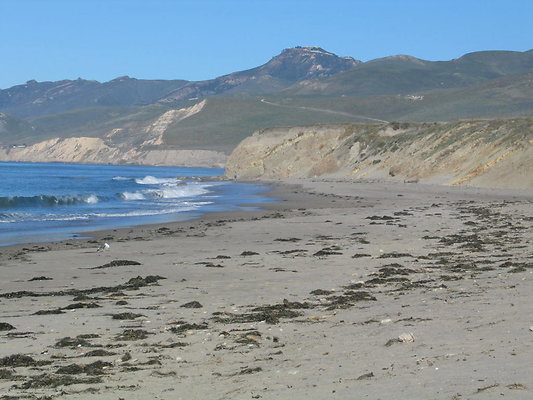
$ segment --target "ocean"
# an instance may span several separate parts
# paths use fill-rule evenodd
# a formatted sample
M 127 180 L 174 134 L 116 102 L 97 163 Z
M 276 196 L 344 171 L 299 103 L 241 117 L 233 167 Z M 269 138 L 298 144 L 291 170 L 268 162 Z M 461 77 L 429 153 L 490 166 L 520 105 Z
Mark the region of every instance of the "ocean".
M 146 224 L 174 222 L 198 218 L 206 212 L 243 210 L 254 208 L 246 204 L 259 204 L 273 201 L 262 194 L 269 188 L 263 185 L 201 179 L 224 174 L 224 169 L 202 168 L 135 166 L 46 163 L 24 163 L 0 162 L 0 246 L 25 243 L 37 243 L 87 237 L 84 232 L 136 226 Z

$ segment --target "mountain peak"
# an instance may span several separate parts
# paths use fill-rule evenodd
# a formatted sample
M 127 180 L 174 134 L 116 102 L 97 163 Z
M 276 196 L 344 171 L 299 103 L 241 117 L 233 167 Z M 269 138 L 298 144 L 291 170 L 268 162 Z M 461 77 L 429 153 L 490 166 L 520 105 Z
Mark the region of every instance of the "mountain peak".
M 313 46 L 298 47 L 284 49 L 281 53 L 259 68 L 263 72 L 278 78 L 297 81 L 329 76 L 352 69 L 362 62 L 349 57 L 340 57 L 319 47 Z
M 335 54 L 334 54 L 316 46 L 296 46 L 296 47 L 284 49 L 282 53 L 314 53 L 325 54 L 333 56 L 335 56 Z
M 295 83 L 306 80 L 317 78 L 327 77 L 353 69 L 362 62 L 349 57 L 340 57 L 319 47 L 313 46 L 299 47 L 284 49 L 281 53 L 274 57 L 267 63 L 255 68 L 222 76 L 212 80 L 201 82 L 192 82 L 166 96 L 160 102 L 170 102 L 187 99 L 197 99 L 215 96 L 225 93 L 230 95 L 251 93 L 260 94 L 270 93 L 282 90 Z

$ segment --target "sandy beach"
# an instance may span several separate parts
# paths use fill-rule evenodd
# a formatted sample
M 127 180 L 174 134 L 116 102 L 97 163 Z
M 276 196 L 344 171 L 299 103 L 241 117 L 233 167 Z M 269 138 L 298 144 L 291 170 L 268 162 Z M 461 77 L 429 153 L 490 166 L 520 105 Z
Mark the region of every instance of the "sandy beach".
M 93 239 L 0 248 L 0 399 L 376 399 L 533 399 L 533 192 L 400 183 L 296 180 L 274 184 L 271 196 L 280 200 L 256 211 L 208 214 L 201 220 L 96 233 Z M 106 241 L 111 248 L 100 252 L 95 250 Z

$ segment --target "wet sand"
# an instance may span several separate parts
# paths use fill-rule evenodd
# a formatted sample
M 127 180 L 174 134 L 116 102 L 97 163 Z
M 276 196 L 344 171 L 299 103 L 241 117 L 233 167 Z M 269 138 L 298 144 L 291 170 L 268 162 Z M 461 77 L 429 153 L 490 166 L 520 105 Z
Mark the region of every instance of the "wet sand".
M 532 399 L 533 320 L 531 306 L 533 295 L 533 192 L 378 182 L 307 181 L 277 183 L 271 194 L 281 200 L 259 211 L 207 214 L 202 220 L 95 233 L 95 239 L 0 248 L 0 399 L 300 399 Z M 111 245 L 105 252 L 95 251 L 103 241 Z

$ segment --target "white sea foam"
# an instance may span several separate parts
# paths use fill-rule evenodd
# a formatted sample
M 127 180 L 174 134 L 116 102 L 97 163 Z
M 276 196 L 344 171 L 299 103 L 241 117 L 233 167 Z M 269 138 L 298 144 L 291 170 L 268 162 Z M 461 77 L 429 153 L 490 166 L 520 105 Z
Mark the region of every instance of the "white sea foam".
M 105 217 L 109 218 L 122 217 L 134 217 L 149 216 L 178 213 L 195 210 L 198 207 L 184 207 L 180 208 L 169 208 L 158 210 L 154 210 L 134 211 L 123 213 L 105 213 L 91 214 L 91 216 L 98 217 Z
M 188 197 L 193 197 L 201 195 L 209 192 L 206 187 L 202 186 L 190 185 L 182 185 L 180 186 L 176 185 L 174 186 L 165 186 L 160 189 L 150 190 L 146 192 L 149 193 L 153 196 L 159 198 L 168 199 L 172 199 Z
M 98 203 L 99 200 L 97 196 L 93 194 L 92 194 L 88 196 L 83 200 L 87 203 L 90 204 L 94 204 Z
M 145 176 L 144 178 L 140 179 L 135 179 L 136 184 L 147 185 L 169 184 L 175 184 L 179 182 L 180 182 L 180 180 L 176 178 L 158 178 L 151 176 Z
M 125 192 L 120 194 L 120 197 L 125 200 L 129 201 L 130 200 L 142 200 L 146 199 L 145 195 L 141 192 Z
M 131 178 L 124 177 L 120 176 L 115 176 L 117 177 L 113 177 L 112 180 L 119 181 L 130 180 Z

